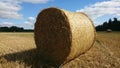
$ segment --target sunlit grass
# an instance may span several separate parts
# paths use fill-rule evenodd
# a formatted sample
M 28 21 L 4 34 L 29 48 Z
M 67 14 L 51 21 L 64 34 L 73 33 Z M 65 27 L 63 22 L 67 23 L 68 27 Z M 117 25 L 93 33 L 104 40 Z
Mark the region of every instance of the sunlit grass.
M 80 56 L 74 60 L 60 67 L 65 68 L 119 68 L 120 66 L 120 32 L 97 32 L 96 42 L 95 43 L 91 49 L 84 54 Z M 35 59 L 35 49 L 36 47 L 34 41 L 34 34 L 32 33 L 0 33 L 0 68 L 30 68 L 35 65 L 41 66 L 39 64 L 39 62 L 36 62 L 37 56 Z

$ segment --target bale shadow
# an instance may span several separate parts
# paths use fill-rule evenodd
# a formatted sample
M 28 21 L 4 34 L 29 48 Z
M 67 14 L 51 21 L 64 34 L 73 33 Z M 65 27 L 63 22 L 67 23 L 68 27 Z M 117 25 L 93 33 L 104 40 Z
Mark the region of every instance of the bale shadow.
M 36 51 L 38 50 L 34 49 L 30 49 L 32 50 L 28 50 L 20 52 L 12 53 L 0 56 L 0 58 L 4 58 L 4 59 L 8 61 L 6 62 L 16 62 L 17 61 L 25 63 L 25 65 L 30 66 L 32 67 L 30 68 L 52 68 L 50 66 L 42 64 L 38 57 L 37 56 L 37 52 Z M 54 67 L 53 66 L 53 68 L 54 68 Z M 56 67 L 55 66 L 55 68 L 56 68 Z

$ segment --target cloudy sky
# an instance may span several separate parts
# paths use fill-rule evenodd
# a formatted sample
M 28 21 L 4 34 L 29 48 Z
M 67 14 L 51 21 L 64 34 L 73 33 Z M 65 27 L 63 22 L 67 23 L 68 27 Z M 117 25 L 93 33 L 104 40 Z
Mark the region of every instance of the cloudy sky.
M 34 27 L 34 23 L 38 13 L 43 9 L 49 7 L 53 6 L 67 10 L 74 12 L 83 12 L 87 14 L 94 22 L 95 25 L 103 24 L 102 23 L 110 18 L 117 17 L 119 20 L 120 18 L 120 0 L 0 0 L 0 26 L 14 26 L 12 25 L 16 26 L 23 27 L 27 29 L 33 29 Z

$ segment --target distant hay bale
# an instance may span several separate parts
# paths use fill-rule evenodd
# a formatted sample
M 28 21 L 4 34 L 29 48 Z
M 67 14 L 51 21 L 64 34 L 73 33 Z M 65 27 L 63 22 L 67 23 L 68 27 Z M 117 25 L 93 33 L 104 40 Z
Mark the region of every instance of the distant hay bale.
M 34 30 L 35 38 L 35 42 L 37 47 L 38 53 L 39 56 L 43 64 L 44 63 L 59 66 L 59 65 L 64 64 L 68 62 L 89 50 L 93 44 L 95 40 L 95 30 L 93 24 L 93 23 L 88 17 L 88 16 L 83 13 L 77 12 L 71 12 L 64 10 L 52 7 L 50 8 L 48 8 L 41 11 L 38 16 L 35 25 L 35 32 Z
M 107 29 L 107 32 L 112 32 L 112 30 L 111 29 Z

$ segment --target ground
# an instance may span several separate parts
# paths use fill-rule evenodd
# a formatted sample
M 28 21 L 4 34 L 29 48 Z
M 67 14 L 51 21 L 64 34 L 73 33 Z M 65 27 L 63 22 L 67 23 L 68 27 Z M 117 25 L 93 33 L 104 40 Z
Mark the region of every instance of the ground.
M 64 65 L 61 65 L 61 68 L 120 68 L 120 32 L 97 32 L 96 35 L 96 39 L 95 43 L 90 50 L 86 52 L 87 53 L 81 55 L 77 58 L 75 60 L 71 61 L 68 63 Z M 34 40 L 34 34 L 32 33 L 19 33 L 13 32 L 15 33 L 0 33 L 0 68 L 29 68 L 33 67 L 36 68 L 35 65 L 39 65 L 39 62 L 36 62 L 36 48 Z

